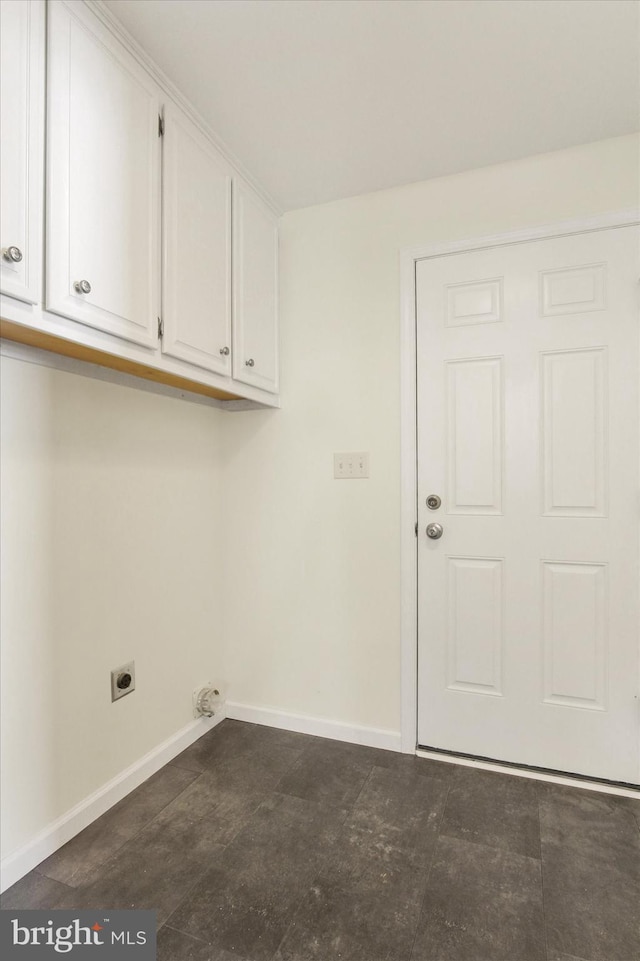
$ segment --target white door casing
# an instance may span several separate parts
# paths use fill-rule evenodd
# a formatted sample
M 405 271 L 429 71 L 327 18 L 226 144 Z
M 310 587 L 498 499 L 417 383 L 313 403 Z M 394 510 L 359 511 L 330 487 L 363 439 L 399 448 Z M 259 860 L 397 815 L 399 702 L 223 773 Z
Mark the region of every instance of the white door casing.
M 0 31 L 2 80 L 0 86 L 0 245 L 3 255 L 0 260 L 0 288 L 5 294 L 34 305 L 41 300 L 44 139 L 44 73 L 45 7 L 44 0 L 2 0 L 0 7 Z M 11 248 L 15 260 L 3 254 Z
M 231 375 L 231 172 L 213 146 L 183 112 L 167 102 L 164 109 L 163 160 L 163 352 L 218 373 Z
M 418 419 L 419 711 L 418 742 L 432 747 L 617 780 L 638 781 L 638 549 L 637 506 L 638 466 L 637 231 L 625 228 L 423 259 L 416 264 Z M 430 542 L 423 531 L 431 520 L 444 525 L 443 538 Z M 424 502 L 430 492 L 443 497 L 441 509 L 431 512 Z
M 51 0 L 48 8 L 47 242 L 46 305 L 49 310 L 148 347 L 156 347 L 160 297 L 160 185 L 159 90 L 144 69 L 83 5 Z M 87 280 L 92 288 L 87 294 L 75 290 L 75 283 Z

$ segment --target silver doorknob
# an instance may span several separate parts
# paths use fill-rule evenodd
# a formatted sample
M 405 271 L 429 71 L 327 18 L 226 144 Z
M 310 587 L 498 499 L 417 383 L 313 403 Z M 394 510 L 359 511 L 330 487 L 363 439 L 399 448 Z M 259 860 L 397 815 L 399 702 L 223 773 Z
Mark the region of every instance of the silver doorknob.
M 14 263 L 18 263 L 22 261 L 23 257 L 22 252 L 19 247 L 15 246 L 10 246 L 3 250 L 2 253 L 3 258 L 8 261 Z
M 245 361 L 245 365 L 249 367 L 253 367 L 255 366 L 255 362 L 253 358 L 249 358 L 249 359 Z
M 74 288 L 78 293 L 87 294 L 91 292 L 91 284 L 86 280 L 82 280 L 74 282 Z
M 228 346 L 224 346 L 223 348 L 220 348 L 220 354 L 224 356 L 228 356 L 230 352 L 230 350 Z
M 427 507 L 431 510 L 437 510 L 441 505 L 441 499 L 438 495 L 432 494 L 426 497 L 426 503 Z
M 443 531 L 443 526 L 437 523 L 431 523 L 427 525 L 426 532 L 427 536 L 431 539 L 438 539 L 442 537 Z

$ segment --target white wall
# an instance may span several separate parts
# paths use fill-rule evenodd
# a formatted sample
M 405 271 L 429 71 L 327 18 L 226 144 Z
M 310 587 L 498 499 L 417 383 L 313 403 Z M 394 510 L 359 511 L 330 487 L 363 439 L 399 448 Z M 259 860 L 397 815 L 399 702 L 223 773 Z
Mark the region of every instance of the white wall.
M 2 459 L 2 807 L 3 857 L 11 854 L 79 802 L 192 720 L 191 690 L 220 670 L 220 417 L 216 410 L 2 357 L 1 369 Z M 110 697 L 110 669 L 135 658 L 137 691 L 112 705 Z
M 402 247 L 483 235 L 630 207 L 638 204 L 638 137 L 626 137 L 289 213 L 281 223 L 282 411 L 241 414 L 223 421 L 226 515 L 230 533 L 224 570 L 226 666 L 230 700 L 396 731 L 400 728 L 400 591 L 399 252 Z M 355 481 L 332 480 L 332 452 L 365 449 L 371 452 L 371 479 Z

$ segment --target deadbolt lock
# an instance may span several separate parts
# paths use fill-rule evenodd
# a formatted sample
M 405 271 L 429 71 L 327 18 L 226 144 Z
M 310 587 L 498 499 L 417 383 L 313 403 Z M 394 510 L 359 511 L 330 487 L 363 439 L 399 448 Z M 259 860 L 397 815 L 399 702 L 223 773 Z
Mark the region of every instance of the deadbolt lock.
M 438 495 L 432 494 L 426 498 L 426 502 L 427 506 L 430 510 L 437 510 L 441 505 L 441 499 Z

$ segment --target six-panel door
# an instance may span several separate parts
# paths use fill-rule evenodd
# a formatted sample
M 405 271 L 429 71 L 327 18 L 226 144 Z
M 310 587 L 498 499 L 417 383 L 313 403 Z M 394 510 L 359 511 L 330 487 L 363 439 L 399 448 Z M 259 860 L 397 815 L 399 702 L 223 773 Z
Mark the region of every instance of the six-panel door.
M 40 303 L 42 250 L 44 123 L 44 46 L 45 0 L 1 0 L 0 9 L 1 76 L 0 89 L 0 288 L 3 293 L 29 303 Z
M 231 172 L 213 146 L 181 111 L 168 102 L 164 110 L 163 161 L 163 352 L 177 358 L 221 374 L 231 374 Z
M 469 754 L 629 782 L 639 781 L 638 664 L 638 228 L 633 226 L 427 259 L 417 263 L 419 564 L 419 743 Z M 443 526 L 442 538 L 430 541 L 424 527 L 434 520 Z M 442 506 L 430 511 L 425 502 L 430 493 L 442 496 Z
M 147 347 L 156 346 L 160 296 L 159 260 L 160 186 L 159 93 L 152 79 L 102 24 L 82 5 L 53 0 L 49 4 L 47 168 L 47 309 Z

